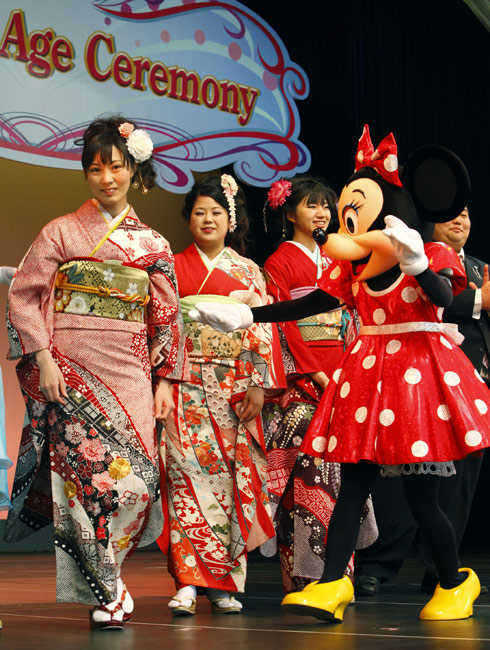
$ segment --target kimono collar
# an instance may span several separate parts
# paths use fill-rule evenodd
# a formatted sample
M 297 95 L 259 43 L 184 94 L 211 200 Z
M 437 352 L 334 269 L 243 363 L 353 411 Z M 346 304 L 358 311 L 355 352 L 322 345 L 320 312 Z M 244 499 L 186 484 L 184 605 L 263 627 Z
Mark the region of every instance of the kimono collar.
M 321 277 L 322 273 L 322 261 L 320 253 L 320 249 L 317 244 L 315 248 L 312 252 L 303 244 L 299 242 L 292 240 L 287 240 L 292 244 L 296 246 L 306 255 L 307 255 L 317 268 L 317 274 L 316 278 L 317 280 Z
M 211 259 L 198 247 L 195 242 L 194 245 L 206 267 L 211 271 L 212 271 L 219 261 L 221 257 L 226 250 L 226 245 L 223 249 L 218 255 Z
M 95 206 L 103 217 L 109 226 L 113 221 L 118 219 L 122 216 L 124 212 L 128 211 L 129 205 L 128 203 L 123 210 L 119 214 L 114 217 L 102 207 L 102 206 L 96 199 L 92 199 L 92 201 Z
M 197 294 L 199 294 L 211 274 L 219 262 L 223 254 L 226 250 L 226 247 L 214 258 L 211 260 L 194 242 L 194 245 L 200 255 L 203 262 L 208 270 L 207 274 L 201 285 L 198 290 Z

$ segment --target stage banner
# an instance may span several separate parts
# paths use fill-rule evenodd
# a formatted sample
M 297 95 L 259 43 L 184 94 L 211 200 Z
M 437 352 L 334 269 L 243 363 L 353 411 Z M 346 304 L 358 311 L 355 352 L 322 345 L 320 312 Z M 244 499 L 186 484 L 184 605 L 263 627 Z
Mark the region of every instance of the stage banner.
M 133 120 L 152 135 L 159 187 L 175 192 L 187 192 L 193 183 L 192 171 L 207 171 L 233 163 L 236 176 L 250 185 L 266 186 L 278 178 L 309 169 L 310 153 L 299 140 L 300 122 L 295 100 L 306 98 L 310 87 L 304 71 L 292 62 L 277 33 L 257 15 L 237 1 L 189 0 L 2 0 L 0 7 L 0 156 L 30 164 L 79 170 L 81 148 L 75 142 L 95 117 L 117 113 Z

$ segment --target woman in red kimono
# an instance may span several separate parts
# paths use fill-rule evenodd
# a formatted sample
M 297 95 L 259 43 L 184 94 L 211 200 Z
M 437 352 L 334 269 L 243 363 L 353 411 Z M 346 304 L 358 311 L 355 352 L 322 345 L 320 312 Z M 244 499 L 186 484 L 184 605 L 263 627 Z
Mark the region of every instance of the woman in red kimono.
M 353 314 L 340 306 L 336 309 L 297 321 L 279 323 L 283 346 L 283 355 L 288 378 L 288 389 L 279 395 L 267 399 L 263 411 L 263 417 L 268 459 L 268 485 L 275 522 L 285 591 L 296 591 L 313 579 L 318 579 L 322 573 L 328 524 L 338 493 L 340 470 L 338 464 L 316 463 L 312 457 L 296 462 L 299 449 L 322 394 L 329 382 L 345 349 L 345 341 L 350 342 L 355 336 Z M 301 297 L 315 290 L 333 262 L 314 241 L 313 233 L 316 228 L 335 231 L 338 223 L 334 192 L 314 177 L 298 176 L 289 181 L 284 179 L 273 184 L 268 195 L 268 204 L 282 223 L 283 237 L 288 237 L 267 260 L 264 266 L 268 292 L 276 302 Z M 372 543 L 375 533 L 364 528 L 364 546 Z M 352 577 L 352 560 L 346 572 Z M 266 544 L 262 551 L 267 554 L 269 549 Z
M 273 356 L 272 327 L 260 325 L 225 335 L 185 318 L 196 300 L 219 300 L 225 303 L 260 305 L 267 302 L 265 284 L 256 263 L 240 255 L 248 227 L 243 195 L 230 175 L 207 177 L 196 183 L 185 199 L 183 213 L 195 242 L 176 258 L 176 270 L 186 330 L 186 344 L 191 363 L 191 381 L 174 385 L 174 411 L 166 423 L 166 434 L 162 446 L 162 458 L 166 465 L 166 484 L 162 484 L 162 492 L 168 491 L 169 570 L 175 580 L 177 592 L 168 605 L 173 616 L 195 613 L 197 587 L 205 588 L 213 610 L 218 613 L 239 613 L 243 605 L 231 595 L 244 590 L 248 552 L 274 535 L 265 481 L 266 465 L 265 447 L 260 413 L 264 398 L 264 389 L 278 386 L 277 372 L 281 376 L 282 368 L 279 350 L 277 360 Z M 167 551 L 165 534 L 160 541 L 162 549 Z
M 42 229 L 21 264 L 10 288 L 8 303 L 9 358 L 21 360 L 16 368 L 27 408 L 5 537 L 13 542 L 54 521 L 57 571 L 57 601 L 96 605 L 90 612 L 90 623 L 95 629 L 120 628 L 131 616 L 134 604 L 121 579 L 123 560 L 140 545 L 152 543 L 162 530 L 162 513 L 159 500 L 158 451 L 154 418 L 166 418 L 172 406 L 171 381 L 185 378 L 188 370 L 183 342 L 183 324 L 178 301 L 172 254 L 166 240 L 139 220 L 126 198 L 131 182 L 145 192 L 154 184 L 155 174 L 151 161 L 152 143 L 148 134 L 120 117 L 94 121 L 83 134 L 82 166 L 93 196 L 75 212 L 53 220 Z

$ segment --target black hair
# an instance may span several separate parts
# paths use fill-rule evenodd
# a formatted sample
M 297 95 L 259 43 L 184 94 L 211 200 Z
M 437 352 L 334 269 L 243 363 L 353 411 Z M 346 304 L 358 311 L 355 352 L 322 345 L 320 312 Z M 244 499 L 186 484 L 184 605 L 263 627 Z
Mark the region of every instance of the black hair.
M 282 238 L 283 240 L 292 238 L 294 234 L 294 225 L 285 217 L 289 213 L 294 212 L 299 204 L 306 199 L 309 202 L 317 204 L 327 203 L 331 216 L 330 222 L 326 233 L 337 232 L 338 228 L 337 196 L 324 180 L 310 175 L 298 175 L 290 179 L 291 185 L 291 193 L 286 199 L 285 203 L 277 208 L 275 212 L 278 218 L 283 231 Z
M 139 189 L 143 192 L 148 190 L 155 186 L 156 173 L 154 169 L 152 156 L 143 162 L 137 164 L 126 145 L 126 139 L 119 132 L 118 127 L 125 122 L 133 125 L 136 130 L 137 126 L 133 121 L 121 116 L 113 116 L 106 118 L 101 118 L 94 121 L 87 127 L 81 139 L 77 140 L 76 144 L 83 147 L 81 162 L 86 175 L 96 156 L 99 155 L 103 164 L 110 164 L 112 157 L 112 151 L 114 146 L 121 152 L 126 166 L 134 170 L 133 179 L 139 184 Z
M 182 209 L 182 216 L 189 223 L 193 207 L 198 197 L 205 196 L 212 198 L 214 200 L 229 213 L 229 205 L 221 184 L 221 175 L 210 175 L 196 181 L 190 191 L 185 197 Z M 238 192 L 234 198 L 236 209 L 236 229 L 232 232 L 228 232 L 225 238 L 225 245 L 229 246 L 242 255 L 246 254 L 248 240 L 249 222 L 244 192 L 238 185 Z

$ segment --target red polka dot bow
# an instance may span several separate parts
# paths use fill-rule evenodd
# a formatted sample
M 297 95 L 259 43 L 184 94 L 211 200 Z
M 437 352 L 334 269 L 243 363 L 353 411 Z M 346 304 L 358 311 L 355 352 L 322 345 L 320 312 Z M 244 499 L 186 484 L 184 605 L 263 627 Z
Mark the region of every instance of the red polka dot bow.
M 402 187 L 398 174 L 397 145 L 392 132 L 382 140 L 376 149 L 374 149 L 369 132 L 369 126 L 366 124 L 359 142 L 355 160 L 355 172 L 364 167 L 372 167 L 389 183 Z

